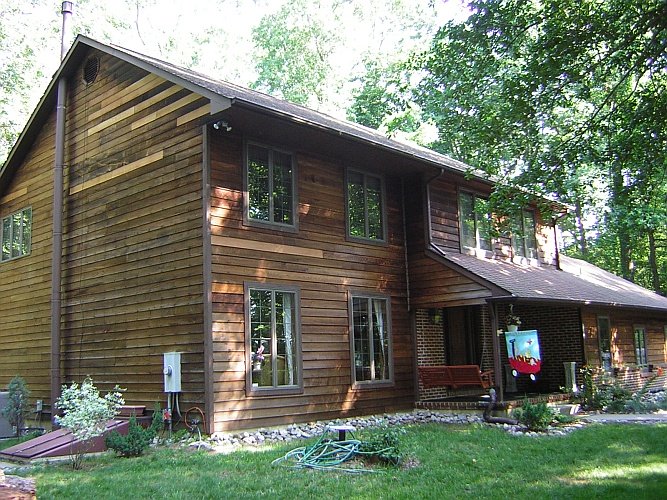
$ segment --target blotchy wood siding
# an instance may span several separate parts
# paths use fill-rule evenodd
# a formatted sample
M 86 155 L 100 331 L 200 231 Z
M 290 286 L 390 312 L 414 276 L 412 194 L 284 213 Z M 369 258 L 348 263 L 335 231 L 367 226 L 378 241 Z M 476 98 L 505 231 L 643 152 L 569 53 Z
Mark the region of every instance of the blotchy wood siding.
M 461 252 L 459 228 L 459 218 L 458 195 L 460 190 L 475 193 L 482 197 L 488 197 L 490 190 L 488 186 L 472 180 L 468 181 L 448 172 L 429 184 L 431 231 L 433 243 L 447 252 Z M 555 247 L 553 229 L 542 220 L 536 209 L 538 260 L 543 263 L 555 266 Z M 493 253 L 497 256 L 508 258 L 512 257 L 511 241 L 508 235 L 493 239 Z
M 406 186 L 406 192 L 411 193 L 406 198 L 406 202 L 408 245 L 408 257 L 410 288 L 410 305 L 415 308 L 436 308 L 462 305 L 483 304 L 485 298 L 491 296 L 491 292 L 480 284 L 446 266 L 427 252 L 428 243 L 425 230 L 428 223 L 425 219 L 426 215 L 424 190 L 420 179 L 412 179 Z M 444 207 L 448 198 L 446 193 L 450 186 L 442 183 L 438 198 L 443 201 L 439 206 Z M 431 209 L 431 220 L 436 220 L 433 209 Z M 458 252 L 458 240 L 456 248 L 448 250 Z M 452 232 L 440 231 L 440 235 Z M 438 221 L 445 220 L 439 217 Z M 433 222 L 432 227 L 437 223 Z M 435 231 L 433 235 L 435 241 Z
M 630 311 L 619 309 L 612 309 L 582 308 L 582 319 L 584 326 L 584 345 L 586 357 L 586 363 L 593 366 L 601 366 L 597 320 L 598 316 L 607 316 L 610 321 L 610 334 L 612 346 L 611 352 L 613 366 L 631 365 L 636 363 L 636 358 L 634 344 L 634 326 L 641 326 L 645 327 L 648 364 L 663 365 L 667 363 L 667 338 L 664 330 L 667 325 L 667 315 L 660 315 L 655 313 Z
M 244 226 L 242 214 L 242 141 L 238 136 L 212 132 L 211 225 L 212 233 L 213 303 L 214 431 L 236 428 L 264 426 L 361 414 L 368 414 L 409 407 L 413 402 L 412 342 L 407 311 L 400 179 L 386 176 L 389 245 L 376 245 L 346 241 L 344 179 L 344 166 L 301 151 L 294 152 L 298 165 L 298 233 L 290 233 Z M 278 396 L 246 396 L 245 378 L 246 368 L 244 309 L 244 282 L 258 282 L 299 287 L 304 389 L 303 394 Z M 384 293 L 391 297 L 392 327 L 395 385 L 391 387 L 357 390 L 351 389 L 348 296 L 350 292 Z
M 194 118 L 201 115 L 208 101 L 191 92 L 110 56 L 100 54 L 100 72 L 94 83 L 86 85 L 77 73 L 70 83 L 67 114 L 67 162 L 64 217 L 63 296 L 63 382 L 78 381 L 88 375 L 104 390 L 116 384 L 127 390 L 123 396 L 129 404 L 145 404 L 151 409 L 156 402 L 164 402 L 162 366 L 164 352 L 182 351 L 182 409 L 204 402 L 202 224 L 202 128 Z
M 32 206 L 32 242 L 30 255 L 0 263 L 0 387 L 5 388 L 13 376 L 18 375 L 25 379 L 34 399 L 42 399 L 48 403 L 50 392 L 50 328 L 52 209 L 54 118 L 54 113 L 34 142 L 31 150 L 7 189 L 0 194 L 0 218 Z

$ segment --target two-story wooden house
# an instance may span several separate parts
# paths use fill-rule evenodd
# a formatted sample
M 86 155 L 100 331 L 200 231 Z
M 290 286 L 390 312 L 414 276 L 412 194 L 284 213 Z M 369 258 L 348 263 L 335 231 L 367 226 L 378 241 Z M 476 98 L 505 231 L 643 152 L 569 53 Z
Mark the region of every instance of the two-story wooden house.
M 553 231 L 530 206 L 518 217 L 522 237 L 491 242 L 474 203 L 487 196 L 494 185 L 480 176 L 466 176 L 469 167 L 435 152 L 387 139 L 378 132 L 138 54 L 80 36 L 74 43 L 0 172 L 0 206 L 2 257 L 0 264 L 0 384 L 18 374 L 25 378 L 34 398 L 51 403 L 61 384 L 91 376 L 100 388 L 125 387 L 127 403 L 164 406 L 163 353 L 181 352 L 180 408 L 201 407 L 208 432 L 407 409 L 421 399 L 453 393 L 419 389 L 418 366 L 473 364 L 496 371 L 495 383 L 501 386 L 507 354 L 500 335 L 509 303 L 528 328 L 539 331 L 544 371 L 536 390 L 556 390 L 564 384 L 563 362 L 653 365 L 666 363 L 667 300 L 582 262 L 557 257 Z

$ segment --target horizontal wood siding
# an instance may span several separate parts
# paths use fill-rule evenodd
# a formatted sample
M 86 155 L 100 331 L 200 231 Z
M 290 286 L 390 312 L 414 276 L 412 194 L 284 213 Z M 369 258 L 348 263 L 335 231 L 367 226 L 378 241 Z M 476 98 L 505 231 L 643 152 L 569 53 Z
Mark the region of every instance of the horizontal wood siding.
M 431 236 L 433 243 L 447 252 L 461 252 L 459 226 L 459 217 L 458 196 L 460 190 L 475 193 L 482 197 L 488 197 L 491 189 L 486 185 L 473 180 L 468 180 L 447 172 L 429 184 L 429 193 L 431 228 Z M 536 209 L 536 214 L 538 257 L 539 262 L 555 266 L 555 241 L 552 228 L 547 221 L 543 221 Z M 512 258 L 511 239 L 507 236 L 501 236 L 493 239 L 493 252 L 497 257 Z
M 33 144 L 31 149 L 6 190 L 0 193 L 0 218 L 32 206 L 32 234 L 30 255 L 0 263 L 0 387 L 5 388 L 13 376 L 19 375 L 25 379 L 31 394 L 31 400 L 42 399 L 48 406 L 50 397 L 50 323 L 52 224 L 52 205 L 54 154 L 53 150 L 55 113 L 54 112 Z
M 610 334 L 612 345 L 612 366 L 636 365 L 636 358 L 634 344 L 634 326 L 644 326 L 646 333 L 646 341 L 648 364 L 667 366 L 667 338 L 665 334 L 665 328 L 667 324 L 667 316 L 643 311 L 630 311 L 621 309 L 599 308 L 582 308 L 582 318 L 584 326 L 584 345 L 587 365 L 601 366 L 597 320 L 598 316 L 607 316 L 610 321 Z
M 484 303 L 484 299 L 490 296 L 491 292 L 481 285 L 447 267 L 443 263 L 436 260 L 426 250 L 428 246 L 426 231 L 428 223 L 425 219 L 425 212 L 424 190 L 420 179 L 414 177 L 406 186 L 406 192 L 411 193 L 406 198 L 407 225 L 410 290 L 410 305 L 415 308 L 424 308 L 441 307 Z M 447 185 L 441 183 L 442 193 L 447 189 Z M 436 219 L 431 208 L 431 220 Z M 454 251 L 458 252 L 458 247 Z
M 107 388 L 117 384 L 128 390 L 123 394 L 128 403 L 152 406 L 164 400 L 162 366 L 164 352 L 182 351 L 182 406 L 203 405 L 204 397 L 203 348 L 202 189 L 202 145 L 201 126 L 195 121 L 183 121 L 181 117 L 205 105 L 206 100 L 162 79 L 107 55 L 101 55 L 99 75 L 94 83 L 86 85 L 77 73 L 71 84 L 67 120 L 67 162 L 64 231 L 63 284 L 63 382 L 78 381 L 89 374 L 100 387 Z
M 389 230 L 389 245 L 377 245 L 346 241 L 344 179 L 344 166 L 302 151 L 294 151 L 298 166 L 298 233 L 288 233 L 243 225 L 242 203 L 242 142 L 239 136 L 213 131 L 212 136 L 211 216 L 213 284 L 213 372 L 215 416 L 213 431 L 373 413 L 408 407 L 413 403 L 412 348 L 406 299 L 400 179 L 386 177 Z M 244 282 L 258 282 L 299 287 L 300 299 L 304 394 L 272 396 L 247 396 L 245 384 L 246 365 L 244 311 Z M 348 292 L 386 293 L 391 299 L 395 385 L 391 387 L 357 390 L 351 389 Z

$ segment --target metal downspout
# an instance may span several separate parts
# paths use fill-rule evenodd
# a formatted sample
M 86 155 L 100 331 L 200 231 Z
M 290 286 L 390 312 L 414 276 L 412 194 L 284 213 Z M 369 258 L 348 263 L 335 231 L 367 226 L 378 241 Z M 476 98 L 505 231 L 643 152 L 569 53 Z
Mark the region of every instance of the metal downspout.
M 52 268 L 51 317 L 51 412 L 52 421 L 55 414 L 55 401 L 60 397 L 61 377 L 60 367 L 61 349 L 61 277 L 62 247 L 63 177 L 65 150 L 65 133 L 67 82 L 65 75 L 58 80 L 56 111 L 53 198 Z M 62 61 L 66 52 L 65 41 L 72 12 L 72 2 L 64 1 L 62 5 L 63 24 L 62 29 L 61 57 Z

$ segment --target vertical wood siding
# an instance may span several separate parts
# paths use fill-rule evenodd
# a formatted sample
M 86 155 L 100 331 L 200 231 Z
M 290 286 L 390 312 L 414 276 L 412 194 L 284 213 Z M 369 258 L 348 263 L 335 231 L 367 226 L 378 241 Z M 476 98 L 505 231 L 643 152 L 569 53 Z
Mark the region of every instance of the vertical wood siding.
M 211 170 L 211 216 L 213 283 L 213 344 L 215 431 L 243 427 L 253 427 L 377 412 L 409 407 L 413 403 L 412 346 L 406 302 L 406 297 L 400 179 L 386 176 L 388 220 L 388 246 L 346 241 L 345 216 L 344 166 L 301 151 L 294 151 L 298 167 L 298 233 L 288 233 L 243 225 L 242 140 L 237 136 L 212 133 Z M 246 357 L 244 339 L 244 281 L 296 286 L 300 289 L 301 327 L 304 394 L 277 396 L 247 396 L 245 384 Z M 351 291 L 388 294 L 391 301 L 395 385 L 391 387 L 357 390 L 351 389 L 348 296 Z
M 182 352 L 182 405 L 203 404 L 203 368 L 202 209 L 201 192 L 202 138 L 199 124 L 181 118 L 205 105 L 205 100 L 180 87 L 107 55 L 101 55 L 99 75 L 94 83 L 86 85 L 78 72 L 70 83 L 67 114 L 67 159 L 64 226 L 63 287 L 63 382 L 78 381 L 88 375 L 101 387 L 105 389 L 117 384 L 126 389 L 125 401 L 152 407 L 157 402 L 164 402 L 162 366 L 162 353 L 172 351 Z

